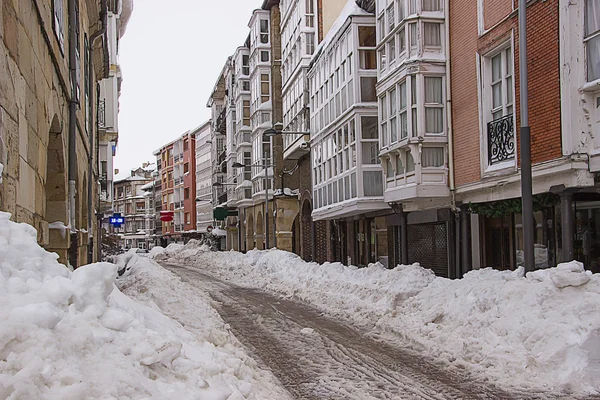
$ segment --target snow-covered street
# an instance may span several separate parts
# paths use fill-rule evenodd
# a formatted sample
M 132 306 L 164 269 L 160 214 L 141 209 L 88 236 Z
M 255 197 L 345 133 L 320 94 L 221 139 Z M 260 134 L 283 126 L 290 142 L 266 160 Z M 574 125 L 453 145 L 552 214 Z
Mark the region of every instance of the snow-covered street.
M 216 308 L 238 338 L 250 349 L 253 356 L 273 372 L 295 399 L 338 399 L 342 400 L 397 399 L 487 399 L 524 398 L 514 393 L 506 393 L 488 385 L 478 384 L 464 376 L 449 373 L 433 365 L 413 352 L 370 339 L 361 331 L 324 315 L 314 308 L 295 301 L 284 299 L 259 290 L 243 288 L 226 281 L 221 281 L 202 273 L 198 269 L 170 264 L 163 265 L 202 292 L 208 292 L 217 301 Z

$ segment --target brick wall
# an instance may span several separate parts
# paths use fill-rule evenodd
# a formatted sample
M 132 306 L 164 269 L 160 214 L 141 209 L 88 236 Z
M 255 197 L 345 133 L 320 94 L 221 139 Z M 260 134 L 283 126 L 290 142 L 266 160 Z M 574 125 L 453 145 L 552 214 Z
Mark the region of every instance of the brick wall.
M 450 12 L 451 24 L 451 39 L 452 95 L 456 182 L 458 186 L 480 180 L 480 164 L 474 162 L 474 153 L 481 157 L 480 148 L 476 53 L 485 54 L 514 35 L 514 78 L 515 94 L 514 109 L 516 114 L 517 148 L 517 159 L 520 159 L 518 142 L 521 137 L 518 133 L 520 124 L 519 109 L 519 53 L 518 13 L 513 11 L 508 18 L 481 37 L 477 35 L 477 10 L 464 0 L 455 0 L 452 4 Z M 528 42 L 529 105 L 532 152 L 532 163 L 538 163 L 562 157 L 560 110 L 559 59 L 559 31 L 558 0 L 549 0 L 544 2 L 532 2 L 528 8 Z M 503 19 L 496 14 L 495 18 Z

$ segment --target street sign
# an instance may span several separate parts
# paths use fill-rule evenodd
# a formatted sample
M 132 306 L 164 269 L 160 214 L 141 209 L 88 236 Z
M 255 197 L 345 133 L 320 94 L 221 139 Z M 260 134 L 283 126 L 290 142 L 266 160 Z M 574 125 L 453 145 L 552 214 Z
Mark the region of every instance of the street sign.
M 213 230 L 214 229 L 213 226 L 209 226 L 206 228 L 208 233 L 211 233 Z
M 110 217 L 110 221 L 109 219 L 110 224 L 117 228 L 121 227 L 124 223 L 125 219 L 126 218 L 122 217 L 120 213 L 114 213 L 112 217 Z
M 164 222 L 169 222 L 173 221 L 173 216 L 171 215 L 164 215 L 160 217 L 160 220 Z
M 213 212 L 213 217 L 215 220 L 219 220 L 221 221 L 226 219 L 228 215 L 228 212 L 226 208 L 222 207 L 216 207 Z

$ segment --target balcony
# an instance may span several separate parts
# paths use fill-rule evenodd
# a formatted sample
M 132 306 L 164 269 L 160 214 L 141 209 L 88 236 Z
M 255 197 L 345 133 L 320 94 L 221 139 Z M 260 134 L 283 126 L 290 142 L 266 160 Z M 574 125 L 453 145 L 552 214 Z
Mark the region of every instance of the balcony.
M 513 160 L 515 156 L 515 145 L 514 130 L 513 115 L 511 114 L 492 121 L 487 124 L 488 160 L 490 166 Z
M 102 100 L 98 100 L 97 121 L 97 126 L 99 130 L 103 130 L 106 129 L 106 120 L 105 103 L 105 99 L 100 99 Z

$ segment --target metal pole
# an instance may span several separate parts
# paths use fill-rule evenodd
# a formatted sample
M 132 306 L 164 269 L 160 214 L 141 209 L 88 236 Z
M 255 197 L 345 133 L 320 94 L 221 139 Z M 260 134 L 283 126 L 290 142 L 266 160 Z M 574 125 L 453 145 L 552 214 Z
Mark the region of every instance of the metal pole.
M 524 254 L 524 267 L 526 271 L 533 271 L 535 268 L 534 245 L 534 229 L 533 206 L 532 183 L 531 154 L 531 143 L 528 113 L 528 85 L 527 62 L 527 33 L 526 10 L 526 0 L 518 0 L 519 14 L 518 18 L 519 24 L 519 62 L 520 84 L 520 120 L 521 124 L 520 131 L 521 159 L 521 179 L 522 201 L 522 214 Z
M 269 249 L 269 235 L 268 212 L 268 200 L 269 202 L 268 195 L 268 177 L 267 156 L 267 152 L 264 153 L 265 157 L 264 167 L 265 177 L 265 213 L 264 217 L 265 231 L 265 249 Z

